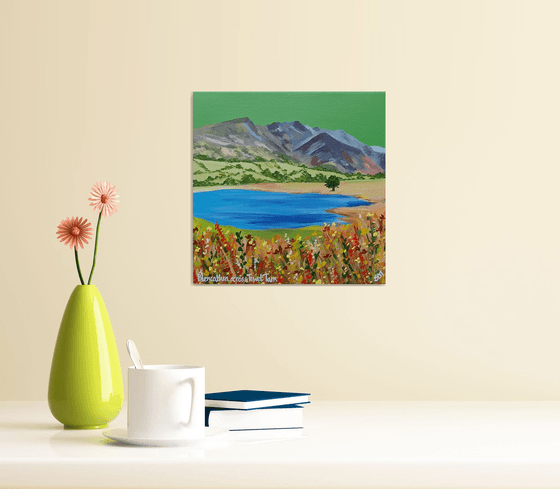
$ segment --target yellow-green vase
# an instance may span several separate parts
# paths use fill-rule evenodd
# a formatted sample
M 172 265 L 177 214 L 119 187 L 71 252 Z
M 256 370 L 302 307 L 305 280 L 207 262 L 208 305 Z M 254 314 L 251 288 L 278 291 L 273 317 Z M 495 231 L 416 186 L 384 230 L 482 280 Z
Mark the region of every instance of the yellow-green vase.
M 54 352 L 49 381 L 48 400 L 51 414 L 68 429 L 90 429 L 105 428 L 119 413 L 122 407 L 124 395 L 122 377 L 119 358 L 112 326 L 103 300 L 95 285 L 77 285 L 67 304 L 61 323 Z

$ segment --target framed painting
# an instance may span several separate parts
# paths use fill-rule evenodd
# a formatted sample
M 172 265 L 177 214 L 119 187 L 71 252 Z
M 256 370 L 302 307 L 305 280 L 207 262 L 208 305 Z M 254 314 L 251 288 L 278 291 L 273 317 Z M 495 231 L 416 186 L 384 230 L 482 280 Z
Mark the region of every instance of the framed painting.
M 385 204 L 386 153 L 385 144 L 385 92 L 194 92 L 193 97 L 193 144 L 192 148 L 193 208 L 193 284 L 384 284 L 386 279 L 385 256 L 386 215 Z

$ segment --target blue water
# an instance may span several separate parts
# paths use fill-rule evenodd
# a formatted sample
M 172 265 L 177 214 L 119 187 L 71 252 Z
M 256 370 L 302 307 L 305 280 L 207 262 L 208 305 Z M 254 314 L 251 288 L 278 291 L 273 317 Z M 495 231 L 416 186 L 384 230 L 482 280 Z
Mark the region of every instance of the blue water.
M 297 228 L 314 225 L 321 225 L 325 223 L 342 222 L 341 216 L 326 212 L 327 209 L 368 205 L 369 202 L 350 196 L 333 194 L 327 195 L 310 193 L 304 194 L 297 194 L 234 189 L 197 192 L 193 193 L 193 216 L 212 222 L 249 230 L 260 230 L 282 228 Z

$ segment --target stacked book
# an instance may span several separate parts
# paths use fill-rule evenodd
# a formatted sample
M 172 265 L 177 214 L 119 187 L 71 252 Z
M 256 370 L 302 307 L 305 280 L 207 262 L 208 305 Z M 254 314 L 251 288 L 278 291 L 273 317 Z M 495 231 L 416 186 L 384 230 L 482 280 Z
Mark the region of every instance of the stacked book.
M 206 427 L 225 428 L 238 434 L 278 438 L 302 436 L 303 430 L 303 404 L 309 403 L 309 394 L 281 392 L 248 390 L 239 390 L 206 394 L 205 400 Z

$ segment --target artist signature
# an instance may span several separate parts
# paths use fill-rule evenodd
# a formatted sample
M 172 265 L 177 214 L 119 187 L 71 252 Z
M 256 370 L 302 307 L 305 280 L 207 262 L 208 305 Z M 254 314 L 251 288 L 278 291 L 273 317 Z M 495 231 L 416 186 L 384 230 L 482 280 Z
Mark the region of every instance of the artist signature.
M 258 276 L 254 276 L 250 274 L 244 277 L 243 276 L 237 277 L 230 277 L 219 275 L 221 274 L 210 276 L 204 276 L 201 271 L 197 273 L 197 278 L 200 283 L 212 282 L 215 283 L 271 283 L 277 283 L 278 279 L 277 277 L 273 277 L 266 273 Z

